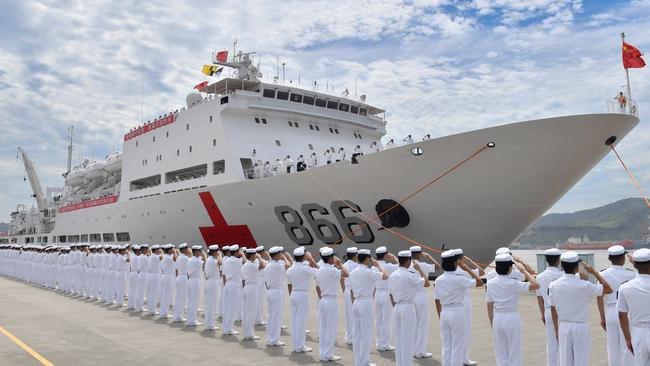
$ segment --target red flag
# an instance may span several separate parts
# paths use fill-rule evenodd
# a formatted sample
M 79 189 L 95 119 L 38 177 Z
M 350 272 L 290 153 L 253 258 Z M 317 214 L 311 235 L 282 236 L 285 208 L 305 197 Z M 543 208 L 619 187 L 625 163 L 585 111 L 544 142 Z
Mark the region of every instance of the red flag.
M 228 55 L 228 51 L 226 50 L 222 51 L 220 51 L 216 53 L 216 61 L 219 62 L 227 62 Z
M 623 42 L 622 49 L 622 57 L 623 65 L 625 69 L 632 68 L 643 68 L 646 64 L 642 57 L 643 54 L 635 47 L 630 44 Z
M 204 82 L 198 84 L 193 88 L 196 89 L 200 90 L 208 86 L 209 82 L 208 81 L 204 81 Z

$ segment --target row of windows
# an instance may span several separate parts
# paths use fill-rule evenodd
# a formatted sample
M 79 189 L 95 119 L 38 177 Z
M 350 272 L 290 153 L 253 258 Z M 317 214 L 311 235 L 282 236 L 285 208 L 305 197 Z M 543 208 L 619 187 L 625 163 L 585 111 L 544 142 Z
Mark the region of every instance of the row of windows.
M 130 234 L 127 232 L 119 232 L 117 233 L 101 233 L 74 235 L 67 235 L 53 236 L 52 238 L 54 243 L 58 242 L 61 243 L 66 243 L 107 242 L 116 242 L 116 238 L 118 242 L 130 242 Z M 47 243 L 47 237 L 42 237 L 42 243 Z
M 201 164 L 195 166 L 179 169 L 165 173 L 165 184 L 175 183 L 205 177 L 207 174 L 208 168 L 208 164 Z M 130 191 L 137 191 L 137 190 L 149 188 L 161 185 L 162 183 L 161 174 L 138 179 L 130 182 Z M 225 160 L 220 160 L 212 162 L 212 175 L 224 174 L 225 170 Z M 277 139 L 276 144 L 280 143 Z
M 344 112 L 349 112 L 353 114 L 357 114 L 363 116 L 367 116 L 367 109 L 356 105 L 352 105 L 332 100 L 294 93 L 290 93 L 286 91 L 271 89 L 263 89 L 263 96 L 269 98 L 274 98 L 280 100 L 288 100 L 292 102 L 300 103 L 329 109 L 338 110 Z

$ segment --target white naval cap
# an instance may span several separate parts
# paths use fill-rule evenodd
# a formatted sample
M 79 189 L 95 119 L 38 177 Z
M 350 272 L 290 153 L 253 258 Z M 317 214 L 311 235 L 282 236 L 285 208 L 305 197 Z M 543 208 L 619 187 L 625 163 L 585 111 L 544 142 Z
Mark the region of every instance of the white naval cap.
M 421 246 L 412 246 L 408 249 L 413 253 L 417 253 L 422 252 L 422 250 Z
M 511 262 L 512 260 L 512 256 L 508 253 L 502 253 L 495 256 L 495 262 Z
M 245 250 L 246 254 L 256 254 L 256 252 L 257 252 L 255 248 L 249 248 Z
M 459 248 L 457 249 L 455 249 L 455 254 L 458 255 L 464 255 L 463 249 Z
M 333 254 L 333 249 L 329 247 L 323 247 L 319 249 L 319 251 L 321 256 L 329 256 Z
M 217 245 L 211 245 L 207 248 L 211 251 L 215 251 L 219 249 L 219 246 Z
M 193 250 L 201 250 L 202 248 L 202 246 L 200 245 L 194 245 L 190 248 Z
M 449 249 L 451 250 L 447 250 L 443 252 L 442 251 L 441 258 L 449 258 L 454 257 L 458 254 L 457 253 L 456 249 Z
M 358 249 L 358 254 L 365 255 L 370 255 L 371 253 L 372 252 L 368 249 L 360 249 L 359 251 Z
M 116 245 L 112 245 L 111 248 L 111 250 L 117 250 L 119 247 Z
M 495 255 L 504 254 L 508 254 L 510 253 L 510 249 L 506 247 L 501 247 L 496 250 Z
M 646 248 L 642 248 L 635 251 L 633 255 L 633 260 L 636 262 L 646 262 L 650 261 L 650 249 Z
M 239 245 L 231 245 L 229 249 L 231 252 L 236 251 L 238 251 L 240 249 Z
M 278 246 L 278 247 L 281 252 L 285 252 L 283 251 L 285 250 L 283 246 Z
M 559 256 L 562 254 L 560 250 L 557 248 L 550 248 L 546 250 L 545 249 L 544 254 L 546 256 Z
M 350 247 L 346 249 L 346 253 L 351 254 L 357 254 L 358 252 L 358 248 L 356 247 Z
M 301 246 L 295 249 L 294 248 L 293 255 L 296 256 L 301 256 L 305 255 L 305 248 Z
M 182 249 L 188 247 L 188 244 L 187 243 L 183 243 L 179 245 L 178 248 L 178 249 Z
M 264 246 L 258 246 L 255 248 L 256 252 L 260 252 L 264 251 L 265 247 L 264 249 Z
M 620 245 L 615 245 L 608 248 L 608 255 L 612 256 L 616 256 L 624 254 L 626 252 L 624 247 Z
M 275 254 L 281 252 L 281 250 L 279 246 L 274 246 L 270 248 L 269 251 L 270 254 Z
M 230 246 L 223 246 L 222 249 L 223 252 L 230 251 Z
M 142 248 L 148 248 L 149 247 L 148 244 L 144 243 L 146 244 L 142 244 L 140 245 L 141 247 Z
M 561 253 L 561 258 L 560 258 L 562 262 L 570 263 L 574 263 L 579 261 L 579 257 L 577 253 L 574 251 L 570 251 L 562 254 Z
M 150 248 L 153 250 L 156 250 L 160 248 L 160 245 L 154 245 Z
M 403 250 L 398 252 L 398 257 L 403 258 L 411 258 L 412 256 L 412 252 L 409 250 Z
M 133 250 L 139 250 L 141 249 L 140 245 L 136 245 L 138 244 L 132 246 Z
M 170 244 L 166 244 L 161 247 L 164 249 L 171 249 L 175 246 L 173 244 L 169 243 Z

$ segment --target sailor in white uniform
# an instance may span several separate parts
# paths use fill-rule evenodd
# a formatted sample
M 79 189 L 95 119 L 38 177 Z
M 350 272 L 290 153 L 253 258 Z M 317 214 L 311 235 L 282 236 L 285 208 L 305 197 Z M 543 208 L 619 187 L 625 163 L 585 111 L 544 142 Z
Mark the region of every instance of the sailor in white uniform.
M 434 297 L 437 313 L 440 319 L 440 330 L 442 346 L 441 366 L 458 366 L 463 365 L 465 356 L 467 332 L 472 330 L 466 326 L 466 304 L 467 300 L 466 291 L 476 287 L 482 287 L 483 283 L 479 275 L 465 264 L 465 259 L 459 249 L 450 249 L 441 254 L 442 261 L 441 266 L 444 273 L 435 280 Z M 459 273 L 458 269 L 466 272 L 467 276 Z
M 387 143 L 386 143 L 384 148 L 386 149 L 390 149 L 395 147 L 396 146 L 394 141 L 395 140 L 391 138 Z
M 369 361 L 374 315 L 373 295 L 377 281 L 388 278 L 388 274 L 380 267 L 378 262 L 372 257 L 369 249 L 359 249 L 357 256 L 359 265 L 350 273 L 349 279 L 350 295 L 352 299 L 353 341 L 354 364 L 358 366 L 365 366 L 372 365 Z
M 544 253 L 547 264 L 546 269 L 537 276 L 536 280 L 540 287 L 537 291 L 537 297 L 542 321 L 545 325 L 546 333 L 547 366 L 559 366 L 559 350 L 555 331 L 555 327 L 551 312 L 551 305 L 549 291 L 549 287 L 552 282 L 561 277 L 565 273 L 559 268 L 560 262 L 561 251 L 556 248 L 546 249 Z
M 188 298 L 188 288 L 187 265 L 189 261 L 191 253 L 187 243 L 183 243 L 178 246 L 177 260 L 176 258 L 175 265 L 176 275 L 175 286 L 174 315 L 173 322 L 185 322 L 184 315 L 186 311 L 186 307 Z
M 413 142 L 412 136 L 409 134 L 405 139 L 404 137 L 403 142 L 405 142 L 405 144 L 412 144 Z
M 338 298 L 341 291 L 341 279 L 348 277 L 348 273 L 342 265 L 340 260 L 335 256 L 332 248 L 327 247 L 323 247 L 319 250 L 322 262 L 315 274 L 316 290 L 319 298 L 318 305 L 319 353 L 319 357 L 321 361 L 339 361 L 341 357 L 334 355 L 338 320 Z
M 419 289 L 414 301 L 417 317 L 416 337 L 414 351 L 414 358 L 429 358 L 433 355 L 426 350 L 429 336 L 429 300 L 426 289 L 429 285 L 428 280 L 423 287 Z M 424 273 L 428 279 L 429 274 L 435 272 L 435 260 L 427 253 L 423 253 L 421 246 L 413 246 L 409 248 L 412 254 L 412 264 L 419 264 L 420 268 Z M 425 262 L 427 260 L 432 263 Z
M 259 305 L 264 300 L 259 297 L 259 283 L 263 281 L 259 271 L 264 269 L 267 262 L 263 260 L 256 248 L 248 248 L 246 251 L 246 262 L 241 269 L 242 278 L 244 287 L 243 290 L 243 317 L 242 321 L 243 335 L 243 340 L 257 340 L 261 338 L 256 336 L 254 331 L 256 319 L 258 315 Z
M 344 293 L 345 315 L 345 340 L 346 344 L 351 345 L 353 340 L 353 331 L 352 308 L 352 300 L 350 296 L 349 278 L 344 278 Z M 347 261 L 343 262 L 343 266 L 349 274 L 358 266 L 357 258 L 358 252 L 358 248 L 354 247 L 349 247 L 346 251 L 347 257 Z
M 346 160 L 346 153 L 344 148 L 342 147 L 341 146 L 337 153 L 336 162 L 340 162 L 341 161 Z
M 391 351 L 396 348 L 390 344 L 391 338 L 391 330 L 393 327 L 393 305 L 391 302 L 389 291 L 389 280 L 379 280 L 376 284 L 375 298 L 376 336 L 376 349 L 379 351 Z M 399 267 L 397 258 L 392 254 L 387 252 L 387 248 L 384 245 L 375 250 L 377 260 L 380 266 L 390 275 L 398 269 Z
M 265 314 L 264 307 L 266 296 L 266 285 L 264 281 L 263 271 L 265 267 L 270 259 L 268 252 L 265 250 L 264 246 L 259 246 L 256 248 L 256 252 L 259 256 L 260 263 L 264 262 L 264 267 L 260 266 L 257 283 L 258 290 L 257 295 L 257 305 L 256 310 L 255 325 L 259 325 L 261 326 L 266 325 L 266 318 Z
M 565 366 L 585 366 L 589 365 L 591 342 L 588 320 L 589 303 L 592 298 L 612 293 L 612 289 L 604 278 L 590 266 L 580 261 L 577 253 L 572 251 L 561 254 L 561 264 L 565 273 L 562 277 L 552 282 L 549 288 L 553 319 L 556 326 L 556 333 L 558 337 L 560 365 Z M 579 264 L 582 263 L 586 271 L 594 275 L 601 284 L 594 284 L 575 276 L 579 271 Z
M 222 267 L 223 281 L 224 285 L 222 295 L 223 335 L 233 335 L 240 334 L 234 328 L 234 324 L 236 319 L 242 310 L 240 301 L 242 289 L 242 270 L 243 264 L 239 245 L 231 245 L 229 248 L 230 256 L 223 262 Z
M 428 276 L 422 269 L 419 263 L 412 263 L 412 252 L 409 250 L 398 252 L 399 268 L 392 273 L 388 280 L 388 284 L 390 300 L 394 308 L 394 321 L 396 345 L 395 352 L 396 366 L 408 366 L 413 364 L 413 355 L 415 352 L 416 334 L 418 326 L 416 306 L 414 302 L 421 288 L 429 287 L 429 281 Z
M 208 248 L 208 256 L 204 267 L 205 275 L 204 304 L 204 318 L 205 330 L 212 331 L 217 330 L 216 321 L 216 315 L 217 307 L 219 282 L 221 281 L 221 277 L 218 264 L 221 260 L 221 256 L 219 252 L 219 245 L 210 245 Z
M 128 309 L 133 310 L 137 309 L 137 282 L 138 276 L 137 259 L 141 252 L 141 249 L 139 245 L 133 245 L 131 253 L 128 254 L 129 272 L 128 299 L 127 303 L 128 305 Z M 94 261 L 96 263 L 96 257 Z M 95 277 L 98 277 L 97 273 Z
M 304 247 L 299 247 L 293 250 L 294 262 L 291 267 L 287 269 L 288 288 L 290 297 L 290 305 L 291 333 L 293 352 L 299 353 L 306 352 L 311 352 L 312 348 L 305 346 L 305 340 L 306 332 L 309 315 L 309 307 L 308 292 L 313 282 L 315 273 L 318 268 L 310 253 L 306 251 Z
M 137 263 L 138 278 L 137 281 L 137 289 L 136 312 L 144 312 L 144 301 L 146 293 L 147 278 L 148 272 L 147 264 L 149 249 L 147 244 L 140 244 L 140 254 L 136 257 Z
M 486 296 L 488 317 L 492 328 L 496 361 L 496 366 L 523 366 L 523 334 L 521 318 L 518 312 L 519 294 L 537 290 L 539 286 L 532 275 L 526 271 L 525 267 L 517 261 L 508 253 L 504 253 L 495 256 L 495 270 L 498 275 L 487 282 Z M 524 282 L 509 276 L 513 269 L 513 264 L 517 266 L 528 282 Z
M 605 278 L 612 289 L 612 294 L 598 297 L 598 307 L 601 319 L 601 326 L 605 329 L 607 338 L 608 362 L 609 366 L 617 366 L 632 365 L 634 361 L 633 356 L 627 349 L 624 336 L 621 331 L 618 314 L 616 307 L 619 287 L 624 283 L 635 278 L 636 274 L 634 271 L 624 268 L 626 251 L 624 247 L 620 245 L 616 245 L 608 248 L 608 259 L 612 264 L 608 269 L 601 271 L 601 275 Z
M 520 281 L 524 281 L 525 279 L 524 275 L 519 270 L 517 267 L 512 267 L 512 270 L 508 276 L 512 278 L 516 279 Z M 512 256 L 510 249 L 506 247 L 502 247 L 497 249 L 495 253 L 495 257 L 501 254 L 508 254 Z M 497 277 L 498 275 L 495 269 L 492 269 L 486 273 L 486 280 L 490 281 L 489 280 Z M 534 273 L 529 271 L 532 275 Z
M 473 310 L 472 302 L 471 289 L 465 289 L 465 297 L 464 306 L 465 316 L 463 319 L 467 330 L 464 332 L 465 338 L 464 358 L 463 365 L 469 366 L 476 365 L 476 362 L 470 359 L 469 354 L 472 338 L 472 308 Z M 470 270 L 479 276 L 485 276 L 485 271 L 480 266 L 469 257 L 465 256 L 462 249 L 456 249 L 457 253 Z M 470 279 L 474 278 L 467 272 L 463 270 L 457 265 L 457 273 Z
M 173 299 L 175 275 L 175 265 L 176 255 L 173 244 L 166 244 L 162 246 L 164 252 L 162 261 L 161 262 L 161 273 L 160 296 L 160 318 L 165 319 L 170 317 L 169 310 Z
M 285 343 L 279 340 L 282 325 L 283 297 L 286 281 L 286 270 L 292 265 L 290 257 L 284 254 L 280 246 L 275 246 L 269 249 L 271 259 L 264 271 L 264 279 L 267 289 L 267 298 L 266 296 L 268 316 L 266 327 L 267 333 L 267 346 L 283 346 Z
M 324 153 L 324 159 L 326 162 L 326 164 L 331 164 L 332 160 L 332 153 L 334 152 L 329 150 L 331 149 L 326 149 L 326 151 Z
M 160 265 L 162 258 L 162 253 L 159 245 L 153 245 L 151 248 L 151 254 L 148 258 L 147 295 L 147 304 L 149 315 L 154 316 L 158 314 L 157 307 L 159 300 L 159 296 L 161 277 Z
M 197 321 L 201 283 L 201 279 L 203 275 L 203 265 L 206 258 L 201 245 L 194 245 L 191 247 L 193 256 L 189 260 L 187 264 L 187 278 L 188 276 L 187 293 L 188 303 L 187 310 L 188 316 L 186 326 L 198 326 L 203 324 Z
M 308 163 L 309 168 L 317 167 L 318 165 L 318 160 L 317 156 L 315 152 L 312 152 L 312 153 L 309 158 Z
M 128 257 L 126 253 L 127 249 L 127 244 L 119 247 L 118 251 L 118 255 L 116 257 L 116 267 L 115 294 L 116 304 L 120 307 L 124 306 L 124 296 L 126 291 L 127 281 L 128 261 Z
M 633 279 L 621 285 L 618 292 L 618 298 L 617 309 L 619 313 L 619 320 L 626 343 L 627 349 L 634 354 L 634 366 L 645 366 L 650 365 L 650 305 L 650 262 L 650 249 L 645 248 L 635 251 L 632 258 L 635 267 L 638 271 L 638 275 Z

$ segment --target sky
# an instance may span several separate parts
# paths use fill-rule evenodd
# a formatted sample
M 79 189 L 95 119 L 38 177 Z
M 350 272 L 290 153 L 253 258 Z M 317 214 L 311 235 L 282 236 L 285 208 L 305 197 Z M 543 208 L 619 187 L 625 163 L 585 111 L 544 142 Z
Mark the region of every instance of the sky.
M 66 165 L 67 127 L 74 125 L 74 163 L 85 157 L 100 159 L 114 150 L 120 150 L 123 135 L 141 122 L 182 106 L 193 86 L 207 79 L 199 70 L 215 50 L 232 49 L 235 38 L 238 49 L 257 52 L 265 80 L 271 81 L 276 73 L 276 60 L 286 65 L 286 82 L 298 83 L 308 89 L 316 80 L 323 90 L 328 83 L 337 95 L 345 89 L 367 95 L 367 102 L 387 110 L 387 138 L 420 137 L 428 133 L 435 137 L 530 119 L 607 111 L 606 105 L 626 84 L 621 59 L 621 32 L 627 33 L 627 41 L 642 50 L 650 50 L 650 1 L 510 0 L 468 0 L 248 1 L 150 1 L 0 0 L 0 201 L 0 221 L 6 221 L 17 203 L 34 203 L 21 161 L 17 159 L 16 145 L 24 147 L 36 165 L 43 186 L 61 186 Z M 607 156 L 549 211 L 568 212 L 594 207 L 638 194 L 614 156 Z M 617 148 L 642 185 L 650 193 L 650 130 L 643 111 L 650 106 L 650 69 L 630 69 L 632 96 L 639 104 L 641 123 Z

